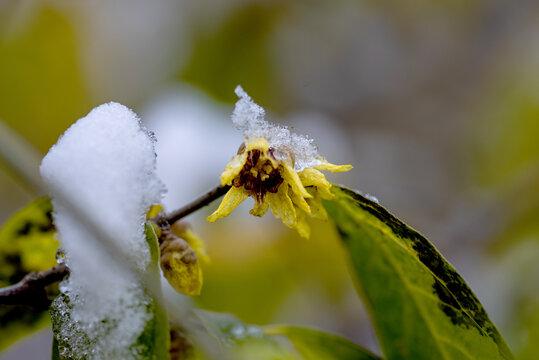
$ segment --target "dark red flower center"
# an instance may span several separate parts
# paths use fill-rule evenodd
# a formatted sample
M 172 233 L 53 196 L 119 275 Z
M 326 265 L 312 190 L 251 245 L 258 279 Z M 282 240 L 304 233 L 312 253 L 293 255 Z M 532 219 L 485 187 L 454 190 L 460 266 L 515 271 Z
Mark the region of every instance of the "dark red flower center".
M 276 160 L 273 154 L 273 150 L 271 147 L 267 152 L 263 153 L 258 149 L 249 150 L 247 154 L 247 159 L 238 177 L 234 179 L 233 184 L 235 187 L 239 187 L 243 186 L 246 190 L 250 191 L 252 196 L 258 201 L 262 201 L 263 198 L 266 192 L 276 193 L 283 179 L 278 170 L 274 165 Z

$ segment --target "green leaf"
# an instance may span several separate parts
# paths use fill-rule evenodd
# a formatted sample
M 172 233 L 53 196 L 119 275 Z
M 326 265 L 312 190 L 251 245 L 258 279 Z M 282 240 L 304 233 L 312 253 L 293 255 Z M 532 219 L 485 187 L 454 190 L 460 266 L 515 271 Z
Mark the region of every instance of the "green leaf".
M 301 327 L 285 326 L 270 326 L 265 328 L 265 333 L 273 335 L 284 335 L 290 340 L 305 360 L 365 360 L 382 360 L 379 356 L 373 354 L 369 351 L 341 337 L 316 330 Z
M 155 296 L 148 305 L 148 311 L 153 315 L 146 325 L 144 331 L 137 341 L 137 345 L 143 345 L 146 350 L 143 359 L 169 359 L 169 350 L 170 340 L 168 320 L 166 310 L 162 307 L 163 301 L 161 294 L 154 294 Z M 150 248 L 151 262 L 147 271 L 150 276 L 150 280 L 157 284 L 160 284 L 159 256 L 159 251 L 158 238 L 150 222 L 145 222 L 145 232 L 146 240 Z M 159 285 L 154 288 L 160 288 Z
M 154 278 L 160 279 L 159 265 L 159 261 L 160 255 L 159 248 L 158 237 L 154 229 L 154 225 L 149 220 L 145 224 L 145 235 L 146 241 L 149 247 L 151 260 L 149 267 L 147 269 Z
M 338 336 L 311 329 L 298 327 L 273 325 L 263 327 L 245 324 L 230 314 L 198 310 L 194 312 L 200 320 L 202 325 L 208 333 L 216 339 L 221 348 L 220 352 L 232 359 L 280 359 L 329 360 L 333 359 L 344 360 L 348 359 L 361 360 L 381 360 L 381 358 L 353 343 Z
M 53 337 L 52 345 L 52 349 L 51 360 L 60 360 L 59 350 L 58 348 L 58 344 L 57 340 Z
M 43 197 L 35 200 L 23 209 L 12 216 L 0 229 L 0 288 L 19 282 L 28 273 L 41 271 L 51 268 L 56 264 L 55 255 L 58 246 L 58 242 L 54 235 L 55 231 L 52 221 L 52 206 L 49 198 Z M 0 310 L 0 351 L 21 338 L 51 323 L 47 312 L 14 306 L 2 306 Z
M 301 358 L 290 344 L 280 338 L 265 334 L 261 327 L 252 325 L 248 325 L 242 322 L 232 315 L 215 313 L 207 311 L 197 310 L 195 313 L 208 333 L 216 339 L 220 347 L 220 353 L 226 358 L 237 360 L 243 359 L 248 360 L 252 359 L 263 360 L 277 359 L 288 360 L 296 360 Z
M 365 198 L 356 192 L 333 185 L 334 200 L 324 202 L 328 213 L 335 223 L 351 259 L 352 268 L 358 280 L 357 289 L 370 312 L 383 350 L 388 359 L 513 359 L 512 354 L 499 332 L 472 291 L 452 266 L 448 263 L 428 240 L 393 216 L 378 204 Z

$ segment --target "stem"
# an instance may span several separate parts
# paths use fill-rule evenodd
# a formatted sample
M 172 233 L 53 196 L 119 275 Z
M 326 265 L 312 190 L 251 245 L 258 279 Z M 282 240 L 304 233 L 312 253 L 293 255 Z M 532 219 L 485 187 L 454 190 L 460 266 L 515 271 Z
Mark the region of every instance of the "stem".
M 192 213 L 209 204 L 223 195 L 229 190 L 231 186 L 227 185 L 220 185 L 201 196 L 192 202 L 175 211 L 171 213 L 166 215 L 164 219 L 170 224 L 172 224 L 178 220 Z
M 51 300 L 47 295 L 45 287 L 51 284 L 62 280 L 69 272 L 68 267 L 64 264 L 59 264 L 52 268 L 38 273 L 31 273 L 26 275 L 21 281 L 14 285 L 0 289 L 0 305 L 23 305 L 30 306 L 37 309 L 45 309 L 49 307 Z

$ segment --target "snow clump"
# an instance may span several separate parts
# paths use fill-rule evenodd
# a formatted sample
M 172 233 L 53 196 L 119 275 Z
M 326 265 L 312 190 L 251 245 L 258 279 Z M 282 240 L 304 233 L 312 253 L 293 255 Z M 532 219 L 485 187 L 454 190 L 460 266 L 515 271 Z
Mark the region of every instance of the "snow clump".
M 152 298 L 146 293 L 135 275 L 129 273 L 117 258 L 113 258 L 99 242 L 94 231 L 88 230 L 88 225 L 73 214 L 73 205 L 83 210 L 107 237 L 114 240 L 117 248 L 124 250 L 126 260 L 136 272 L 143 272 L 150 263 L 150 251 L 144 236 L 145 214 L 151 205 L 160 203 L 165 188 L 155 174 L 156 160 L 153 137 L 141 124 L 136 114 L 123 105 L 111 102 L 97 107 L 70 127 L 48 153 L 41 164 L 41 175 L 50 192 L 54 208 L 53 216 L 66 257 L 65 261 L 70 270 L 69 278 L 61 284 L 61 294 L 52 305 L 53 326 L 61 357 L 77 359 L 137 359 L 144 350 L 136 342 L 147 324 L 152 319 L 151 306 Z

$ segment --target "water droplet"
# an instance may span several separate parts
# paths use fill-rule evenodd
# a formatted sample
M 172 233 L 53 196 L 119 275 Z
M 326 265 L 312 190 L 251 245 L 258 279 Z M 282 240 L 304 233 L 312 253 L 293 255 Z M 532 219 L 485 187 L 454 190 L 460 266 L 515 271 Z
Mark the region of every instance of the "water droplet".
M 56 261 L 59 265 L 60 264 L 64 263 L 66 255 L 63 249 L 62 248 L 58 248 L 56 251 Z

